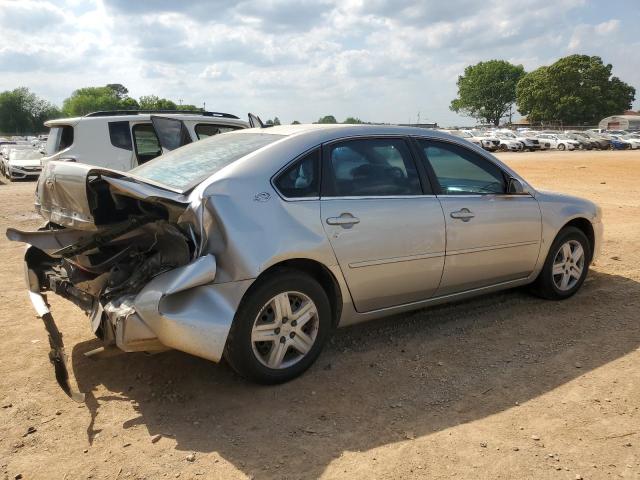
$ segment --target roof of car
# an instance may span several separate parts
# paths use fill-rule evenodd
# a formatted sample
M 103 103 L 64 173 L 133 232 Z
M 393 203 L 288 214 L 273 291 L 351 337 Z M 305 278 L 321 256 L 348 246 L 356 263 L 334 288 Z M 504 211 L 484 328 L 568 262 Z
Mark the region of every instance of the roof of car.
M 247 125 L 246 121 L 228 116 L 223 117 L 219 116 L 204 114 L 179 112 L 179 113 L 168 113 L 163 112 L 151 113 L 131 113 L 107 112 L 95 112 L 101 115 L 92 115 L 77 117 L 60 118 L 46 121 L 44 125 L 48 127 L 64 125 L 74 125 L 81 121 L 98 121 L 96 122 L 130 120 L 134 121 L 143 120 L 150 120 L 151 115 L 174 118 L 181 120 L 202 120 L 208 122 L 214 121 L 223 123 L 243 125 Z
M 389 125 L 359 124 L 298 124 L 294 125 L 283 125 L 264 128 L 246 129 L 241 132 L 257 132 L 287 136 L 294 135 L 300 135 L 318 133 L 325 133 L 328 138 L 338 133 L 342 136 L 377 135 L 406 135 L 429 136 L 452 136 L 449 134 L 440 132 L 434 129 Z

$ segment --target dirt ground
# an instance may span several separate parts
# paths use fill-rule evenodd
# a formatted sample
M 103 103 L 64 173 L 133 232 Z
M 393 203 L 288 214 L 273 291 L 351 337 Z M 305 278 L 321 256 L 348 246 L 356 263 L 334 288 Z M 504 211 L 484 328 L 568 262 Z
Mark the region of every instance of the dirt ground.
M 570 300 L 557 303 L 540 300 L 519 289 L 461 303 L 424 310 L 338 331 L 314 367 L 299 379 L 277 387 L 255 386 L 235 376 L 225 364 L 218 365 L 174 351 L 156 355 L 130 354 L 90 361 L 82 354 L 98 346 L 81 311 L 64 300 L 51 296 L 52 311 L 63 333 L 79 388 L 88 394 L 86 404 L 75 404 L 58 388 L 47 355 L 47 337 L 28 300 L 23 283 L 22 246 L 0 238 L 0 407 L 0 478 L 51 479 L 138 479 L 337 478 L 578 479 L 640 478 L 640 151 L 502 154 L 501 158 L 524 175 L 534 186 L 587 197 L 602 205 L 606 230 L 604 249 L 581 291 Z M 40 223 L 32 210 L 34 183 L 0 184 L 0 231 L 11 225 L 27 229 Z

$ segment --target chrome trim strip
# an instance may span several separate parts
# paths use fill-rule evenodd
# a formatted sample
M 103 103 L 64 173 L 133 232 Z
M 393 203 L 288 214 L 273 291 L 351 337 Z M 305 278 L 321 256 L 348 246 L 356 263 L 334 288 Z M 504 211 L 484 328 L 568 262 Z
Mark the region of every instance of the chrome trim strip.
M 519 247 L 521 246 L 538 245 L 540 241 L 527 241 L 525 242 L 521 242 L 505 244 L 495 245 L 466 249 L 449 251 L 445 255 L 449 256 L 486 251 Z
M 441 257 L 445 256 L 445 252 L 436 252 L 434 253 L 429 253 L 398 257 L 395 257 L 377 260 L 372 260 L 350 263 L 349 266 L 351 268 L 359 268 L 363 267 L 395 263 L 405 262 L 409 261 Z
M 323 201 L 336 200 L 357 200 L 380 199 L 405 199 L 428 198 L 437 198 L 436 195 L 428 194 L 422 194 L 418 195 L 400 195 L 378 196 L 344 196 L 328 197 L 324 196 L 320 199 Z

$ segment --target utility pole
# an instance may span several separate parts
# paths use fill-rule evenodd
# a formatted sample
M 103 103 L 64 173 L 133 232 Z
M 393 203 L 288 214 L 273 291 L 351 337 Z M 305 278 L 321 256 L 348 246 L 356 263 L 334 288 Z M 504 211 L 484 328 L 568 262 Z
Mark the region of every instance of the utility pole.
M 203 111 L 206 111 L 206 101 L 203 101 Z

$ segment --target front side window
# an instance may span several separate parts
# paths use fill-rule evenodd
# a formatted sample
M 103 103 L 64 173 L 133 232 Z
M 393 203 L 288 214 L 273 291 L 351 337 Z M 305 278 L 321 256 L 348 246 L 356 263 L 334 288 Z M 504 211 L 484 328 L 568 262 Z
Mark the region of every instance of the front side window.
M 349 140 L 332 144 L 328 147 L 330 174 L 327 180 L 326 196 L 382 196 L 405 195 L 421 195 L 422 191 L 418 174 L 409 150 L 404 140 L 391 138 L 387 139 L 367 139 Z
M 73 144 L 74 138 L 74 127 L 67 125 L 51 126 L 45 149 L 47 155 L 52 155 L 69 147 Z
M 109 122 L 108 125 L 110 140 L 112 145 L 118 148 L 132 151 L 132 142 L 130 128 L 128 121 L 118 121 L 116 122 Z
M 199 140 L 215 135 L 232 131 L 238 129 L 235 127 L 227 126 L 212 124 L 207 124 L 203 123 L 201 124 L 197 124 L 194 129 L 197 136 Z
M 320 150 L 317 149 L 295 162 L 277 177 L 274 184 L 284 197 L 291 198 L 319 197 L 319 192 Z
M 162 151 L 156 132 L 151 124 L 136 124 L 132 130 L 134 139 L 136 155 L 138 159 L 138 163 L 142 164 L 162 154 Z
M 486 194 L 501 194 L 506 192 L 506 185 L 505 178 L 500 168 L 481 156 L 461 146 L 435 141 L 418 139 L 418 142 L 435 174 L 443 195 Z

